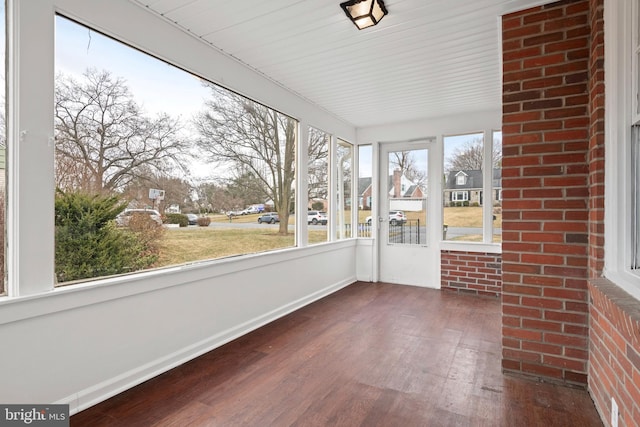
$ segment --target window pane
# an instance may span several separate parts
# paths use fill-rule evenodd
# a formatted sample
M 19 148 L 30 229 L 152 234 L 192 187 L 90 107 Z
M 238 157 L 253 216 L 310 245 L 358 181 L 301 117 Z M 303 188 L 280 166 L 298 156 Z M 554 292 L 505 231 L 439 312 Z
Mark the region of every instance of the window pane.
M 493 242 L 497 243 L 502 241 L 502 168 L 502 131 L 495 131 L 493 134 L 493 179 L 492 183 L 493 213 Z
M 309 225 L 308 234 L 308 240 L 309 244 L 319 243 L 328 241 L 328 226 L 327 228 L 329 207 L 328 193 L 329 187 L 328 182 L 329 172 L 328 168 L 330 135 L 311 126 L 309 130 L 308 153 L 308 206 L 307 221 Z
M 6 230 L 5 223 L 6 201 L 6 193 L 5 189 L 6 181 L 6 135 L 5 90 L 6 86 L 5 81 L 6 60 L 5 53 L 6 28 L 5 9 L 5 2 L 0 0 L 0 61 L 2 65 L 0 68 L 1 81 L 0 94 L 0 295 L 5 294 L 5 242 Z
M 359 157 L 359 164 L 358 195 L 358 237 L 371 237 L 371 222 L 367 219 L 370 218 L 373 200 L 372 187 L 372 145 L 362 145 L 358 147 Z
M 388 155 L 388 166 L 389 164 L 387 196 L 389 229 L 388 243 L 393 244 L 427 245 L 427 203 L 428 151 L 424 149 L 404 151 L 391 151 Z
M 295 245 L 293 227 L 295 162 L 298 124 L 294 119 L 197 77 L 62 17 L 56 17 L 56 57 L 55 150 L 57 195 L 56 200 L 56 273 L 58 282 L 63 283 L 201 260 L 273 250 Z
M 336 227 L 337 239 L 352 238 L 351 221 L 352 223 L 351 209 L 353 174 L 353 145 L 338 139 L 336 153 L 336 173 L 337 207 L 337 219 Z
M 631 269 L 636 270 L 640 269 L 640 126 L 637 125 L 632 128 L 631 155 L 632 162 L 631 167 L 632 176 L 631 189 L 631 197 L 632 201 L 631 206 L 632 246 Z
M 636 119 L 640 112 L 640 52 L 637 52 L 634 59 L 636 66 L 635 65 L 636 70 L 638 70 L 635 77 L 636 81 L 636 91 L 634 103 L 636 107 Z
M 443 240 L 466 241 L 483 242 L 483 206 L 484 202 L 483 185 L 483 177 L 484 139 L 482 133 L 470 134 L 444 137 L 444 162 L 445 180 L 443 194 L 443 215 L 444 221 Z

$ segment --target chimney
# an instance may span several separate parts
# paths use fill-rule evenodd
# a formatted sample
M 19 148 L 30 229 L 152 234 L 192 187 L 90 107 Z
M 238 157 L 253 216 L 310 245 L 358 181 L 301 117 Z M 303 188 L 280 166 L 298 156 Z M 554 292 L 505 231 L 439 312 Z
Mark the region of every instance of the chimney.
M 401 181 L 402 173 L 400 169 L 395 169 L 393 172 L 393 197 L 396 198 L 400 198 L 401 196 Z

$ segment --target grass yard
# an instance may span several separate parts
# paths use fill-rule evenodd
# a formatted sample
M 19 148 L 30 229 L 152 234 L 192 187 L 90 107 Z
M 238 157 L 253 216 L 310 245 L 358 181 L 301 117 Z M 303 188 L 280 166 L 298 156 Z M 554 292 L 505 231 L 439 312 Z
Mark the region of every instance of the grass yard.
M 450 226 L 461 227 L 482 227 L 482 207 L 447 207 L 443 209 L 444 217 L 444 223 Z M 494 227 L 498 228 L 502 228 L 502 214 L 494 211 L 494 214 L 496 218 L 493 223 Z
M 295 241 L 293 233 L 286 236 L 279 235 L 274 229 L 265 227 L 264 229 L 256 228 L 241 228 L 193 227 L 167 230 L 163 235 L 160 247 L 160 258 L 155 266 L 159 267 L 203 260 L 215 259 L 242 254 L 263 252 L 282 248 L 293 247 Z M 446 207 L 444 211 L 444 222 L 452 227 L 482 227 L 482 207 Z M 309 242 L 313 244 L 327 241 L 327 233 L 326 228 L 322 230 L 309 230 Z M 232 223 L 256 223 L 260 214 L 252 214 L 233 217 Z M 230 222 L 226 215 L 209 215 L 213 222 Z M 475 241 L 481 241 L 482 237 L 478 235 L 467 235 L 454 240 Z M 405 211 L 408 220 L 420 219 L 424 213 Z M 367 217 L 371 215 L 371 211 L 358 211 L 358 218 L 360 223 L 364 223 Z M 502 214 L 496 213 L 495 227 L 502 227 Z M 291 215 L 289 223 L 293 226 L 295 217 Z M 501 236 L 494 236 L 494 241 L 499 242 Z M 346 211 L 347 218 L 350 218 L 350 211 Z
M 162 238 L 160 246 L 160 258 L 154 267 L 160 267 L 196 261 L 221 258 L 235 255 L 261 252 L 294 246 L 294 234 L 283 236 L 271 229 L 246 229 L 203 227 L 191 227 L 166 230 Z M 310 231 L 309 236 L 310 243 L 327 242 L 326 231 Z

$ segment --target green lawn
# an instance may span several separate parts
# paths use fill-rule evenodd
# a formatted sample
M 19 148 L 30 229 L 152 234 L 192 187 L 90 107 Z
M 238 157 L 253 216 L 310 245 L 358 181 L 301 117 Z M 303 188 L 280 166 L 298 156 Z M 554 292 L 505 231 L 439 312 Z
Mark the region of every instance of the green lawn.
M 164 232 L 160 246 L 160 258 L 154 267 L 159 267 L 201 260 L 213 259 L 242 254 L 261 252 L 294 246 L 294 237 L 292 233 L 286 236 L 280 235 L 272 229 L 248 229 L 201 227 L 189 227 L 191 228 L 169 229 Z M 309 236 L 310 243 L 326 242 L 326 230 L 310 231 Z

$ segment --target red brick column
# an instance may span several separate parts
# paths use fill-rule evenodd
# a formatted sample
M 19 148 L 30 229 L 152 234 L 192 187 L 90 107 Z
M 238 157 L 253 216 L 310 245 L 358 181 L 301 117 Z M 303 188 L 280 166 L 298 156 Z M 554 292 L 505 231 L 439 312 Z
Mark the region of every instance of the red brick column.
M 568 383 L 586 384 L 587 368 L 588 306 L 587 302 L 589 190 L 589 134 L 590 128 L 589 99 L 589 0 L 560 1 L 503 17 L 503 349 L 503 367 L 504 371 L 549 378 Z

